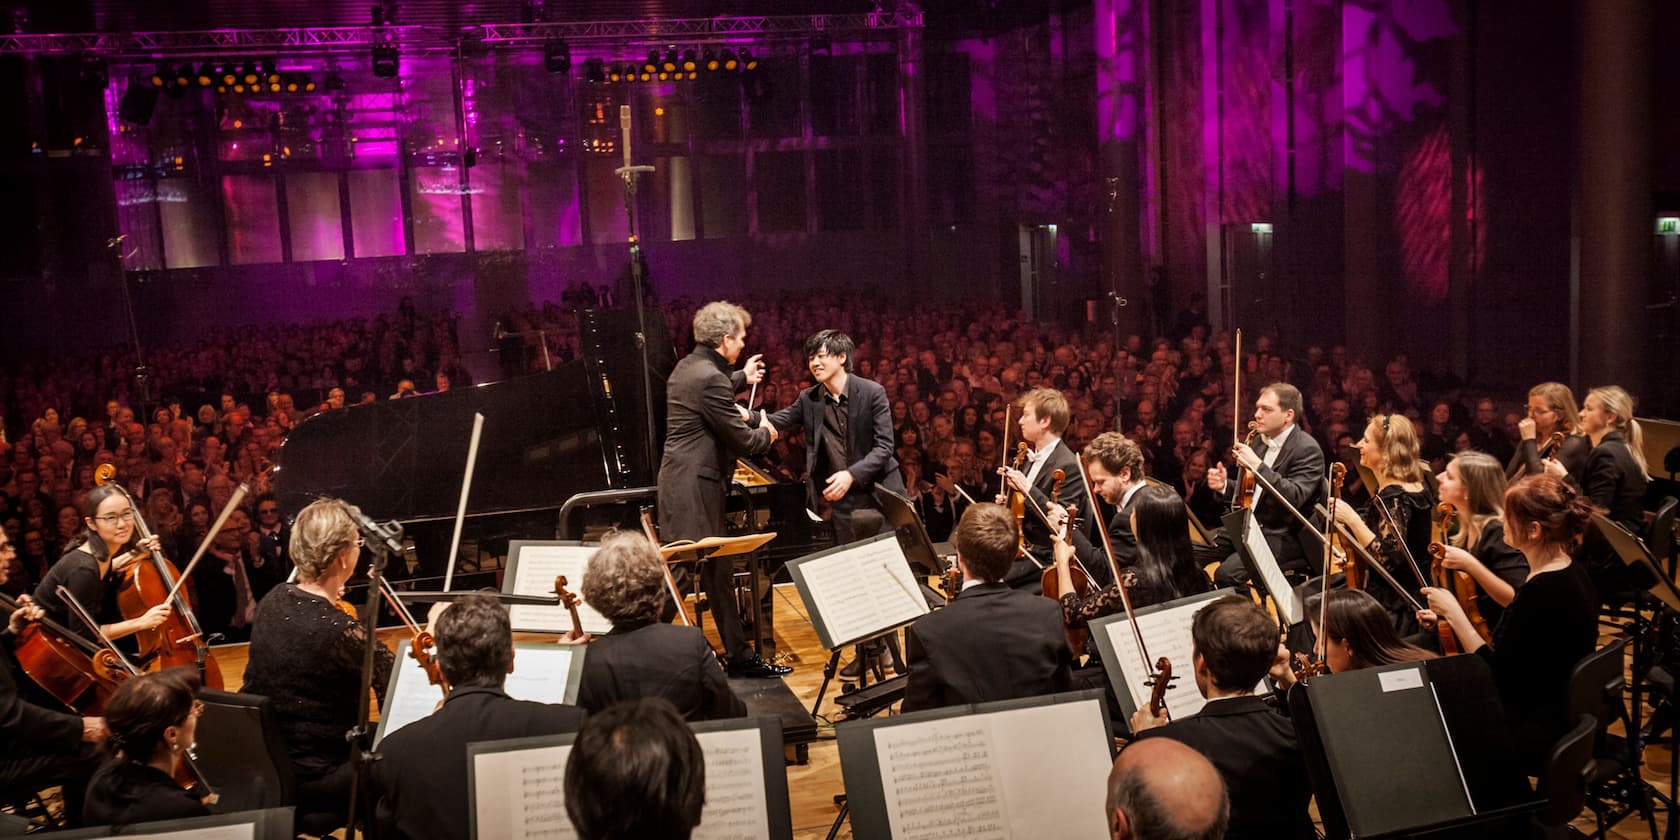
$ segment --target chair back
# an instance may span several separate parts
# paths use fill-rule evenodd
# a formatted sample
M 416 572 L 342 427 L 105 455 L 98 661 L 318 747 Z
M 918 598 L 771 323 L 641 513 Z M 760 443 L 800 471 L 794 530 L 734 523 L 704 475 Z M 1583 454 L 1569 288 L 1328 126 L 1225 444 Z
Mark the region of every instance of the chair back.
M 1571 674 L 1569 686 L 1569 720 L 1585 715 L 1593 717 L 1601 730 L 1620 715 L 1622 690 L 1625 684 L 1624 655 L 1626 639 L 1617 639 L 1584 658 L 1577 664 Z
M 1594 737 L 1599 727 L 1598 719 L 1588 715 L 1581 715 L 1572 730 L 1563 736 L 1553 748 L 1543 776 L 1540 781 L 1540 793 L 1546 797 L 1546 803 L 1537 816 L 1540 822 L 1547 826 L 1561 826 L 1570 822 L 1584 808 L 1593 766 Z
M 205 688 L 198 693 L 205 707 L 197 729 L 197 763 L 203 775 L 220 796 L 218 808 L 222 813 L 291 806 L 296 802 L 296 786 L 293 768 L 284 741 L 266 697 Z
M 1657 561 L 1673 575 L 1675 570 L 1670 565 L 1674 552 L 1676 516 L 1680 508 L 1680 500 L 1672 496 L 1663 497 L 1657 508 L 1649 528 L 1646 544 Z

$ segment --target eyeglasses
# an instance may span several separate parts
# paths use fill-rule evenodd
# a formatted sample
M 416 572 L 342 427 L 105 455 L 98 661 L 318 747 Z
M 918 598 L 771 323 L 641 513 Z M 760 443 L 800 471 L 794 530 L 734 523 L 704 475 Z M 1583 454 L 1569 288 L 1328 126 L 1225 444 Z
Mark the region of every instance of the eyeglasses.
M 135 518 L 135 512 L 131 509 L 122 513 L 101 515 L 94 517 L 97 521 L 107 525 L 112 525 L 122 522 L 132 522 Z

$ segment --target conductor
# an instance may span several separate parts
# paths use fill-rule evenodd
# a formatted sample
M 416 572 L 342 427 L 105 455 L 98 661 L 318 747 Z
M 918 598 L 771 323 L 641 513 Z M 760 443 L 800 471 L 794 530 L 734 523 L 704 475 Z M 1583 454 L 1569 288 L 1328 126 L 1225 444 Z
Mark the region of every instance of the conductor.
M 734 403 L 734 395 L 747 384 L 759 382 L 765 374 L 761 355 L 750 356 L 742 370 L 732 370 L 743 350 L 751 316 L 744 308 L 719 300 L 701 307 L 693 318 L 694 351 L 677 363 L 667 382 L 667 433 L 658 480 L 658 511 L 661 541 L 696 540 L 724 533 L 724 501 L 736 456 L 762 453 L 770 447 L 777 434 L 764 412 L 753 413 Z M 733 564 L 723 561 L 708 563 L 701 580 L 728 660 L 728 674 L 739 677 L 780 677 L 793 669 L 764 661 L 748 643 L 732 589 Z

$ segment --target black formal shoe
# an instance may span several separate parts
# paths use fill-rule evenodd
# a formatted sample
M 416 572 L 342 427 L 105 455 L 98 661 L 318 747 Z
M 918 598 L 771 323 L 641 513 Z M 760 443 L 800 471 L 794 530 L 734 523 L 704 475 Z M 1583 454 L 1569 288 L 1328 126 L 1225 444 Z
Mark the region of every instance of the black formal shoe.
M 789 667 L 776 665 L 755 654 L 750 658 L 737 663 L 732 662 L 728 668 L 727 674 L 732 677 L 749 678 L 777 678 L 785 676 L 791 673 L 793 669 Z

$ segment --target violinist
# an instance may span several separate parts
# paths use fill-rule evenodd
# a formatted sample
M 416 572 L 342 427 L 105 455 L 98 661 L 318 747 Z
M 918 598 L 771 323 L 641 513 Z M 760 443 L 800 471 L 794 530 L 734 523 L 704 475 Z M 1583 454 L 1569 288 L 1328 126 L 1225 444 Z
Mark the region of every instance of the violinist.
M 1275 678 L 1288 671 L 1287 660 L 1279 655 L 1277 623 L 1246 596 L 1228 595 L 1200 608 L 1192 618 L 1193 672 L 1197 688 L 1208 702 L 1197 714 L 1168 722 L 1165 712 L 1156 719 L 1144 706 L 1130 719 L 1136 742 L 1165 736 L 1195 749 L 1213 763 L 1226 785 L 1230 806 L 1227 840 L 1283 839 L 1310 840 L 1316 837 L 1308 811 L 1312 791 L 1304 759 L 1292 722 L 1265 698 L 1254 695 L 1253 689 L 1268 673 Z
M 1390 414 L 1373 416 L 1357 446 L 1361 465 L 1372 470 L 1378 481 L 1364 519 L 1347 504 L 1336 504 L 1336 521 L 1387 568 L 1396 581 L 1415 597 L 1429 576 L 1430 515 L 1436 501 L 1427 484 L 1427 471 L 1421 458 L 1415 425 L 1404 415 Z M 1403 636 L 1416 632 L 1414 609 L 1401 594 L 1386 585 L 1372 588 L 1373 595 L 1391 612 L 1397 629 Z
M 1454 506 L 1459 529 L 1445 549 L 1445 568 L 1469 574 L 1479 590 L 1476 600 L 1477 609 L 1489 628 L 1496 627 L 1505 609 L 1529 574 L 1528 564 L 1521 553 L 1505 541 L 1502 519 L 1502 504 L 1507 485 L 1500 463 L 1493 456 L 1468 450 L 1453 457 L 1438 477 L 1440 501 Z
M 1128 592 L 1133 608 L 1140 608 L 1206 592 L 1212 588 L 1210 578 L 1195 564 L 1188 529 L 1188 516 L 1184 503 L 1170 487 L 1141 482 L 1124 509 L 1128 532 L 1136 535 L 1136 555 L 1131 564 L 1122 567 L 1121 572 L 1127 579 Z M 1071 582 L 1063 583 L 1061 600 L 1066 624 L 1077 628 L 1096 618 L 1121 612 L 1123 608 L 1118 586 L 1112 585 L 1083 599 L 1072 592 Z M 1093 482 L 1096 493 L 1108 499 L 1113 482 L 1097 477 L 1097 465 L 1092 463 Z M 1068 550 L 1059 544 L 1056 557 L 1058 568 L 1066 567 Z
M 1054 483 L 1053 474 L 1058 468 L 1071 477 L 1079 468 L 1079 457 L 1061 438 L 1069 422 L 1070 410 L 1065 397 L 1055 389 L 1037 388 L 1023 395 L 1017 403 L 1020 410 L 1019 429 L 1021 437 L 1031 448 L 1029 462 L 1021 468 L 1003 467 L 999 469 L 1005 492 L 1022 492 L 1024 507 L 1049 511 Z M 1020 522 L 1021 535 L 1028 551 L 1037 562 L 1024 557 L 1015 559 L 1003 580 L 1011 586 L 1035 592 L 1040 588 L 1040 570 L 1053 560 L 1053 533 L 1043 519 L 1029 509 Z M 1085 512 L 1087 508 L 1083 484 L 1069 481 L 1062 488 L 1057 502 Z M 1076 540 L 1087 539 L 1083 524 L 1075 523 Z
M 97 746 L 103 743 L 108 733 L 103 717 L 81 716 L 49 705 L 20 666 L 14 648 L 29 622 L 40 619 L 44 612 L 25 595 L 0 632 L 0 786 L 10 790 L 21 784 L 38 785 L 41 789 L 62 784 L 66 802 L 66 814 L 79 819 L 81 794 L 101 761 Z M 0 528 L 0 585 L 8 579 L 15 549 L 5 531 Z
M 1316 642 L 1314 652 L 1332 673 L 1344 673 L 1360 669 L 1436 658 L 1436 653 L 1406 642 L 1397 633 L 1388 611 L 1369 591 L 1337 588 L 1326 593 L 1316 593 L 1305 599 L 1304 610 L 1312 623 Z M 1278 686 L 1286 688 L 1296 682 L 1294 671 L 1276 674 Z M 1324 617 L 1324 627 L 1318 626 L 1321 613 Z M 1327 594 L 1330 600 L 1327 605 L 1321 601 Z
M 659 621 L 669 597 L 661 556 L 646 537 L 630 532 L 611 532 L 589 558 L 581 587 L 584 601 L 612 623 L 612 631 L 588 641 L 591 646 L 584 661 L 577 697 L 578 705 L 593 714 L 618 702 L 657 695 L 671 702 L 688 721 L 743 717 L 748 713 L 745 705 L 731 690 L 719 661 L 700 629 Z
M 116 690 L 105 712 L 111 734 L 106 746 L 112 757 L 89 783 L 83 812 L 87 825 L 121 825 L 210 815 L 207 805 L 183 787 L 174 777 L 185 754 L 194 747 L 197 723 L 204 706 L 196 697 L 199 683 L 191 668 L 179 667 L 129 678 Z
M 434 622 L 438 664 L 451 690 L 439 710 L 384 737 L 372 773 L 379 818 L 391 836 L 416 840 L 423 838 L 453 839 L 471 836 L 466 747 L 467 743 L 574 732 L 582 726 L 584 712 L 575 706 L 510 699 L 503 688 L 507 675 L 513 671 L 515 654 L 508 612 L 491 594 L 470 594 L 449 605 Z
M 1616 386 L 1593 388 L 1586 397 L 1579 417 L 1580 429 L 1592 445 L 1580 474 L 1567 474 L 1563 465 L 1554 460 L 1545 463 L 1546 474 L 1566 479 L 1612 521 L 1636 535 L 1644 532 L 1644 515 L 1642 503 L 1650 477 L 1644 457 L 1642 430 L 1634 415 L 1634 399 L 1623 389 Z M 1630 600 L 1633 592 L 1647 587 L 1641 573 L 1623 565 L 1596 528 L 1591 530 L 1578 554 L 1591 571 L 1601 594 L 1615 603 Z
M 1569 551 L 1590 523 L 1594 506 L 1566 482 L 1552 476 L 1531 476 L 1512 484 L 1504 496 L 1502 519 L 1506 541 L 1524 554 L 1530 572 L 1488 640 L 1481 637 L 1452 593 L 1432 587 L 1424 590 L 1429 609 L 1419 612 L 1418 621 L 1429 629 L 1439 620 L 1449 621 L 1464 651 L 1483 656 L 1489 661 L 1514 738 L 1517 756 L 1530 775 L 1539 775 L 1553 746 L 1572 722 L 1567 715 L 1570 676 L 1576 664 L 1595 649 L 1598 637 L 1598 595 L 1584 565 L 1573 561 Z
M 1298 511 L 1306 513 L 1321 498 L 1326 467 L 1324 454 L 1317 441 L 1296 426 L 1303 405 L 1301 393 L 1295 386 L 1281 382 L 1268 385 L 1261 390 L 1252 416 L 1259 441 L 1251 448 L 1247 443 L 1237 443 L 1232 452 L 1242 469 L 1257 471 Z M 1222 463 L 1214 465 L 1206 476 L 1208 487 L 1239 507 L 1252 504 L 1255 517 L 1280 567 L 1287 572 L 1305 572 L 1310 568 L 1309 559 L 1319 557 L 1321 544 L 1278 500 L 1257 483 L 1248 499 L 1239 498 L 1240 484 Z M 1242 560 L 1230 552 L 1215 574 L 1215 583 L 1221 586 L 1246 586 L 1248 574 Z
M 354 507 L 341 500 L 323 497 L 300 510 L 293 525 L 290 550 L 298 571 L 298 583 L 277 586 L 258 604 L 242 691 L 269 697 L 297 778 L 298 811 L 345 814 L 351 782 L 350 745 L 344 734 L 356 725 L 362 661 L 368 640 L 360 623 L 344 610 L 341 600 L 346 582 L 354 574 L 362 546 Z M 381 700 L 395 659 L 389 650 L 375 640 L 373 686 Z
M 127 496 L 116 485 L 103 485 L 90 490 L 83 505 L 84 533 L 52 567 L 37 588 L 34 599 L 54 622 L 80 630 L 82 626 L 71 616 L 69 607 L 56 591 L 61 585 L 101 622 L 101 630 L 108 639 L 117 640 L 159 626 L 170 616 L 169 603 L 161 603 L 133 619 L 123 620 L 117 605 L 117 593 L 122 581 L 122 573 L 130 565 L 143 559 L 142 552 L 160 549 L 156 536 L 145 541 L 137 540 L 136 513 Z
M 1544 456 L 1559 461 L 1570 476 L 1580 477 L 1593 444 L 1580 429 L 1578 405 L 1570 388 L 1559 382 L 1543 382 L 1530 389 L 1527 398 L 1527 416 L 1518 421 L 1520 448 L 1506 469 L 1507 478 L 1513 478 L 1519 475 L 1539 475 L 1543 470 L 1541 447 L 1549 448 Z M 1550 444 L 1556 432 L 1564 435 L 1562 443 L 1552 448 Z

